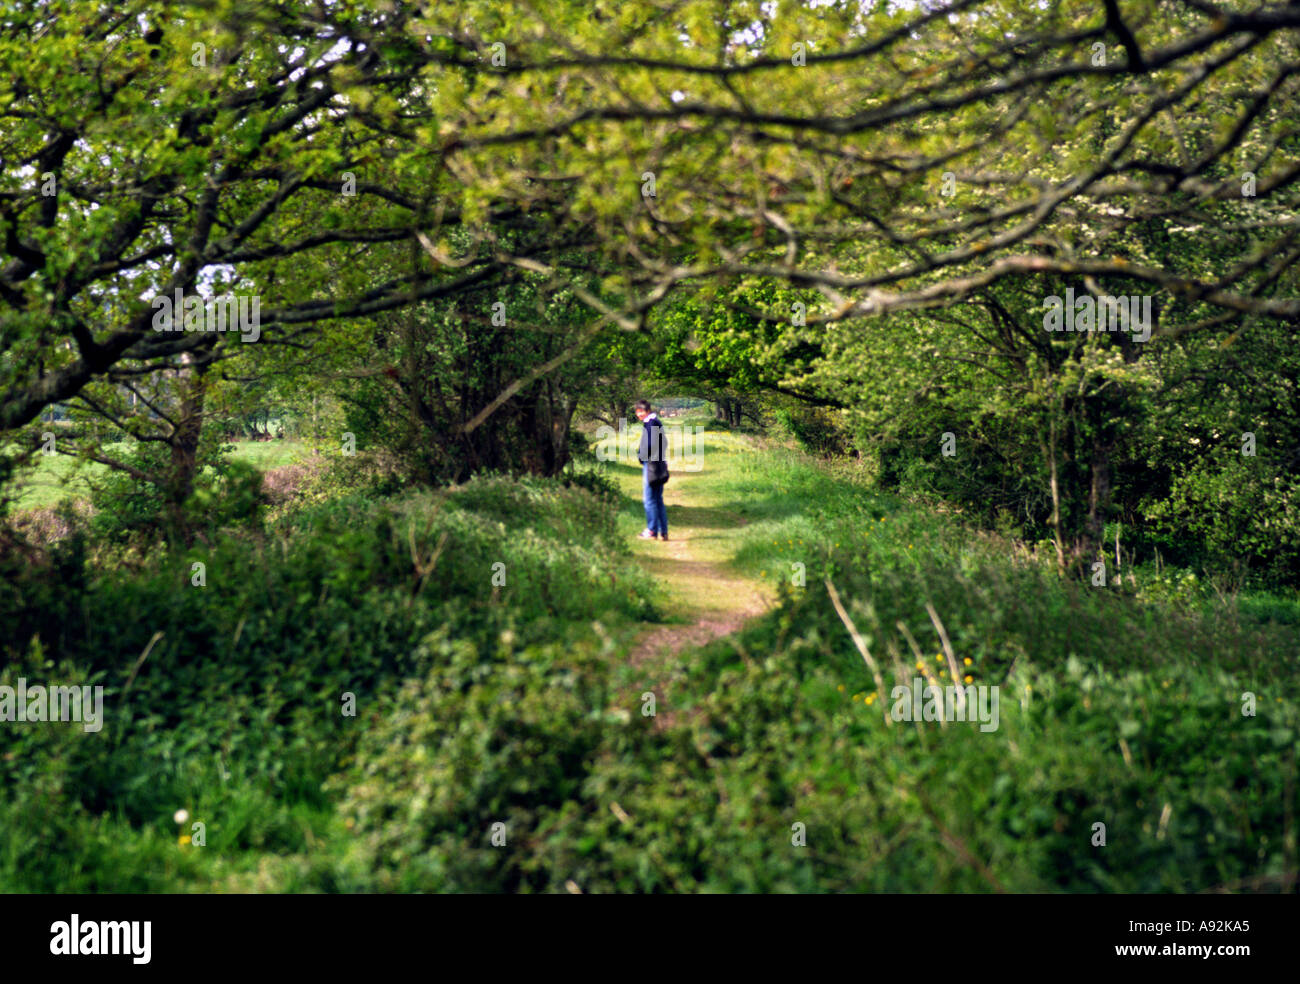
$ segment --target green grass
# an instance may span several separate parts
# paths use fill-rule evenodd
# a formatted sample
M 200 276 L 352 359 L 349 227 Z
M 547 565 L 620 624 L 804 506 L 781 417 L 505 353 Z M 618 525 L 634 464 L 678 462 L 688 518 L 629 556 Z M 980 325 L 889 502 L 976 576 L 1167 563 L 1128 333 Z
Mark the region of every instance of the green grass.
M 710 430 L 701 473 L 674 471 L 670 527 L 692 535 L 678 563 L 658 545 L 630 540 L 643 523 L 636 465 L 603 466 L 618 488 L 610 499 L 552 482 L 485 479 L 453 492 L 378 499 L 352 494 L 285 514 L 261 540 L 236 537 L 121 569 L 64 556 L 0 596 L 8 662 L 2 676 L 104 683 L 112 716 L 101 737 L 58 726 L 5 730 L 0 767 L 0 888 L 19 891 L 568 891 L 852 891 L 1170 892 L 1285 889 L 1296 870 L 1297 609 L 1294 596 L 1250 594 L 1224 600 L 1171 587 L 1140 569 L 1137 588 L 1061 583 L 1047 559 L 865 484 L 847 465 L 832 469 L 782 446 Z M 891 687 L 920 673 L 943 677 L 948 659 L 929 610 L 942 622 L 961 674 L 1000 691 L 998 730 L 961 722 L 886 722 Z M 655 620 L 726 610 L 740 581 L 778 603 L 737 636 L 639 666 L 626 665 L 638 635 Z M 827 595 L 830 578 L 885 683 L 883 693 Z M 667 681 L 672 727 L 644 715 L 644 693 Z M 176 808 L 207 824 L 207 847 L 177 842 Z M 690 572 L 698 561 L 731 580 L 725 591 Z M 193 561 L 207 564 L 208 588 L 189 586 Z M 338 713 L 343 693 L 357 696 L 356 718 Z M 490 842 L 499 822 L 508 843 Z
M 1180 892 L 1213 888 L 1277 890 L 1297 874 L 1295 758 L 1300 727 L 1294 680 L 1300 656 L 1300 598 L 1252 591 L 1220 599 L 1189 571 L 1137 568 L 1130 580 L 1104 588 L 1059 581 L 1048 554 L 962 527 L 948 516 L 869 488 L 851 462 L 832 468 L 786 449 L 709 434 L 707 477 L 687 500 L 734 520 L 716 532 L 715 550 L 725 547 L 735 568 L 777 589 L 780 609 L 737 637 L 676 660 L 673 694 L 690 725 L 690 745 L 706 754 L 711 767 L 695 780 L 718 791 L 695 802 L 653 786 L 621 791 L 620 805 L 639 821 L 644 851 L 683 857 L 672 831 L 691 826 L 690 808 L 708 813 L 708 849 L 686 854 L 696 887 L 731 890 Z M 885 722 L 893 687 L 921 675 L 949 684 L 947 656 L 930 608 L 949 638 L 963 681 L 1000 688 L 1000 727 L 988 734 L 965 722 Z M 883 678 L 883 691 L 829 600 L 825 579 L 834 583 Z M 811 850 L 787 850 L 789 824 L 806 823 Z M 1106 824 L 1106 846 L 1093 846 L 1098 824 Z M 1253 695 L 1254 715 L 1243 714 L 1243 695 Z
M 246 461 L 264 470 L 291 465 L 308 455 L 307 446 L 304 442 L 287 440 L 261 442 L 238 442 L 233 445 L 232 457 L 236 459 Z
M 1151 600 L 1138 570 L 1139 589 L 1062 584 L 1045 561 L 856 481 L 782 448 L 743 454 L 719 473 L 710 493 L 750 522 L 731 537 L 738 567 L 778 586 L 783 602 L 775 615 L 687 660 L 676 693 L 696 716 L 691 742 L 711 758 L 720 797 L 712 823 L 735 832 L 709 869 L 708 887 L 749 890 L 991 891 L 1192 891 L 1218 886 L 1277 888 L 1296 872 L 1296 754 L 1300 725 L 1294 681 L 1300 655 L 1295 596 L 1255 595 L 1190 604 Z M 947 685 L 947 658 L 930 607 L 945 629 L 963 678 L 1001 688 L 1001 726 L 988 734 L 967 723 L 885 723 L 892 687 L 924 673 Z M 826 577 L 834 583 L 884 680 L 882 693 L 827 596 Z M 811 848 L 802 854 L 780 846 L 783 826 L 805 822 Z M 1107 846 L 1091 845 L 1095 823 L 1107 824 Z M 645 794 L 622 804 L 630 812 L 652 808 Z M 1256 714 L 1243 716 L 1243 694 L 1255 695 Z

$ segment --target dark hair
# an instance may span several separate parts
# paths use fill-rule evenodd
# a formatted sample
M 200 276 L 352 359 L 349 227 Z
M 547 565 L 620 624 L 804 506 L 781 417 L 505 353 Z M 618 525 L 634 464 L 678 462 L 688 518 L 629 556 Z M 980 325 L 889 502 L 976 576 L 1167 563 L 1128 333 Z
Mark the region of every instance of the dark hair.
M 644 410 L 648 413 L 652 410 L 651 405 L 647 400 L 642 399 L 637 401 L 635 405 L 635 409 Z

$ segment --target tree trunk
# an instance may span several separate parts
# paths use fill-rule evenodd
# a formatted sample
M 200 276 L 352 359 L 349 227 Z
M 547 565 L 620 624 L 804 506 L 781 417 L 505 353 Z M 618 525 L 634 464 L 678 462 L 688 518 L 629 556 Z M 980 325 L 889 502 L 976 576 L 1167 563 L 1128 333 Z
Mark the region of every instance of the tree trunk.
M 1056 420 L 1052 419 L 1049 425 L 1049 438 L 1044 452 L 1049 464 L 1049 480 L 1052 509 L 1050 520 L 1057 559 L 1058 573 L 1063 575 L 1066 570 L 1065 542 L 1062 528 L 1060 487 L 1058 473 L 1058 441 Z
M 207 362 L 195 362 L 180 371 L 178 383 L 180 396 L 176 412 L 175 426 L 168 440 L 170 459 L 164 487 L 165 513 L 169 538 L 189 541 L 189 526 L 183 508 L 185 502 L 193 492 L 206 398 L 205 375 Z M 189 362 L 191 357 L 187 354 L 182 361 Z

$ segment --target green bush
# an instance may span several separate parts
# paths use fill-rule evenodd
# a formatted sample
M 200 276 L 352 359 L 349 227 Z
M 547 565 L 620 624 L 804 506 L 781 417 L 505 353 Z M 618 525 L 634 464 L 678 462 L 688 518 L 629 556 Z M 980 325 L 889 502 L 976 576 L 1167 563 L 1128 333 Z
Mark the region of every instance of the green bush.
M 1159 533 L 1175 538 L 1192 540 L 1199 548 L 1195 556 L 1204 566 L 1242 578 L 1251 574 L 1267 583 L 1300 583 L 1300 482 L 1281 462 L 1242 456 L 1236 447 L 1206 457 L 1201 464 L 1175 480 L 1167 497 L 1147 504 L 1146 511 Z
M 848 454 L 853 448 L 852 436 L 839 414 L 823 408 L 796 405 L 776 409 L 773 415 L 777 425 L 776 430 L 779 435 L 791 437 L 803 450 L 811 453 L 830 456 Z
M 0 888 L 14 891 L 153 891 L 256 882 L 261 857 L 300 854 L 342 832 L 323 784 L 349 757 L 363 724 L 403 680 L 425 675 L 459 645 L 487 659 L 545 641 L 560 648 L 587 645 L 623 622 L 652 615 L 646 578 L 613 535 L 612 506 L 583 490 L 537 479 L 514 487 L 504 479 L 486 479 L 449 494 L 424 493 L 383 502 L 361 495 L 304 508 L 273 525 L 266 539 L 216 536 L 211 544 L 149 556 L 131 568 L 98 569 L 72 548 L 28 577 L 23 592 L 0 592 L 6 668 L 0 682 L 93 679 L 105 687 L 106 726 L 97 734 L 72 733 L 73 725 L 9 727 L 0 732 L 0 812 L 6 831 L 0 857 Z M 178 847 L 172 814 L 182 808 L 208 825 L 206 848 Z M 320 886 L 342 876 L 329 867 L 298 876 Z M 358 718 L 342 716 L 343 695 L 356 697 Z M 532 528 L 509 527 L 497 517 L 532 517 Z M 505 584 L 492 584 L 494 563 L 503 564 Z M 167 866 L 147 863 L 161 853 L 173 858 Z M 203 564 L 204 586 L 197 586 L 196 564 Z M 104 838 L 116 846 L 97 855 Z
M 131 473 L 113 468 L 92 484 L 90 500 L 93 510 L 89 529 L 96 539 L 116 544 L 140 537 L 148 540 L 167 530 L 165 484 L 172 466 L 169 448 L 158 442 L 136 442 L 124 444 L 114 457 L 148 479 L 142 479 Z M 217 444 L 206 433 L 199 447 L 193 490 L 180 507 L 190 532 L 211 532 L 230 525 L 258 525 L 263 504 L 261 492 L 261 472 L 252 464 L 230 458 L 234 446 Z
M 160 484 L 150 481 L 142 481 L 133 475 L 119 470 L 110 470 L 101 480 L 93 484 L 90 499 L 93 510 L 92 531 L 96 537 L 110 542 L 123 540 L 133 534 L 157 531 L 165 504 L 164 492 Z M 163 444 L 152 442 L 138 442 L 123 446 L 117 457 L 124 463 L 148 475 L 163 476 L 168 465 L 169 451 Z

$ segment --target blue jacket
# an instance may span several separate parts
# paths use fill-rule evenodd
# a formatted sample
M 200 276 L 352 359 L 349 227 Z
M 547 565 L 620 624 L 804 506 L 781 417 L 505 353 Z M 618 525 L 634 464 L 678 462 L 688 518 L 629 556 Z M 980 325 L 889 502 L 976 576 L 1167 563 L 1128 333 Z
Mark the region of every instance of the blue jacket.
M 643 420 L 643 430 L 638 451 L 638 459 L 646 468 L 646 476 L 650 484 L 662 484 L 668 481 L 669 475 L 667 463 L 668 443 L 661 421 L 652 413 Z

